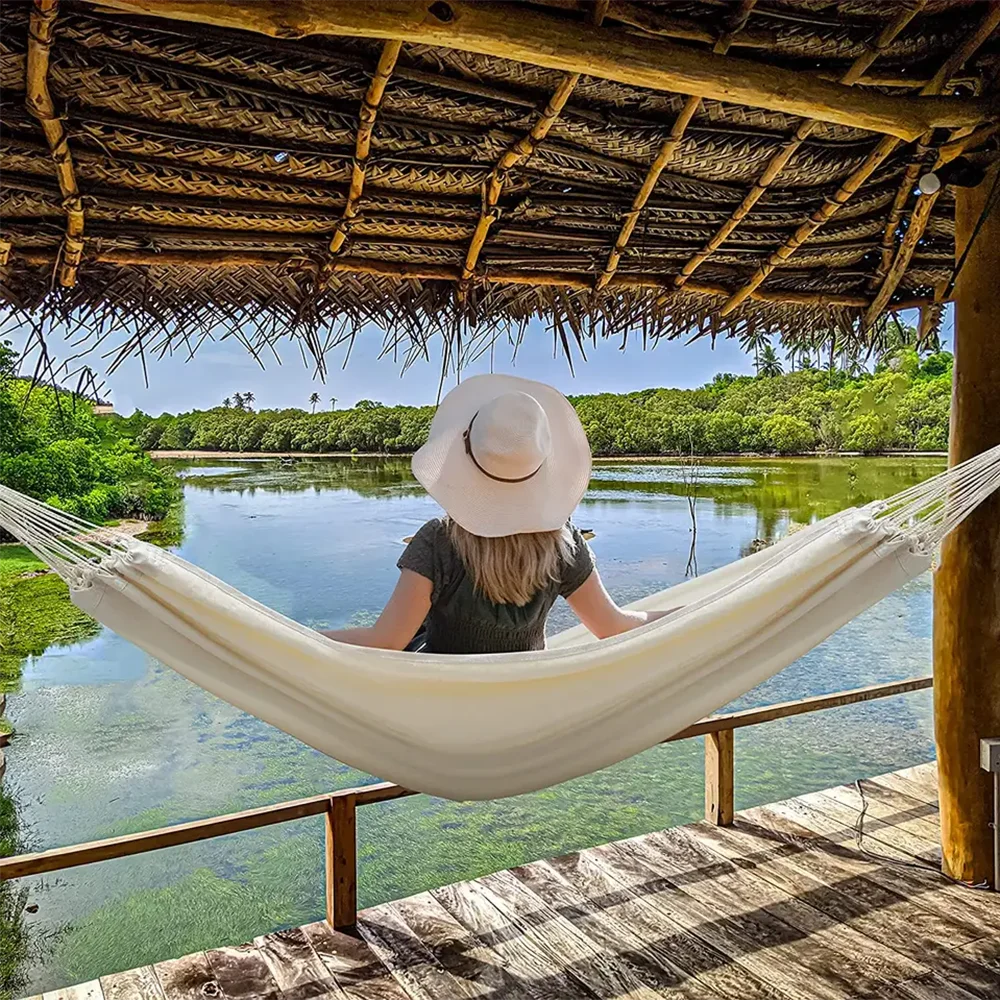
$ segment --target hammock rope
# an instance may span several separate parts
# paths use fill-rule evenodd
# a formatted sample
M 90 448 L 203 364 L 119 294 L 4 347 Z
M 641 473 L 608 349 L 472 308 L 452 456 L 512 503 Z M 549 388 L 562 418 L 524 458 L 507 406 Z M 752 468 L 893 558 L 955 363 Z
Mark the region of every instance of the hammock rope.
M 0 486 L 0 523 L 67 581 L 75 605 L 201 687 L 346 764 L 409 788 L 455 799 L 487 799 L 530 792 L 611 765 L 655 744 L 727 704 L 783 669 L 889 593 L 928 570 L 944 537 L 1000 487 L 1000 445 L 885 500 L 839 512 L 742 559 L 634 603 L 639 609 L 678 609 L 661 619 L 601 642 L 579 626 L 551 638 L 546 649 L 532 652 L 449 656 L 370 649 L 334 642 L 225 584 L 176 555 Z

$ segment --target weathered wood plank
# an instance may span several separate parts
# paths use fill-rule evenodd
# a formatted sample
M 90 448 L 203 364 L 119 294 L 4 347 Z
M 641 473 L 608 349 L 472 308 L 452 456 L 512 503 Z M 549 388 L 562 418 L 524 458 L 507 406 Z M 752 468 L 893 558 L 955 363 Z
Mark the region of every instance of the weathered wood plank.
M 153 967 L 162 990 L 167 1000 L 205 1000 L 205 998 L 220 997 L 222 992 L 214 972 L 204 952 L 197 952 L 181 958 L 156 963 Z
M 164 1000 L 164 994 L 156 973 L 151 965 L 100 977 L 104 1000 Z
M 484 992 L 475 981 L 454 975 L 439 962 L 432 951 L 408 925 L 396 910 L 398 903 L 370 908 L 359 915 L 357 929 L 371 948 L 409 995 L 417 1000 L 446 1000 L 471 998 L 482 996 Z M 484 966 L 492 964 L 498 968 L 503 964 L 496 959 L 492 963 L 473 947 L 471 960 L 480 963 L 479 973 L 485 978 L 491 974 Z M 414 906 L 432 906 L 425 893 L 406 900 Z M 460 949 L 471 942 L 466 938 Z
M 325 921 L 304 926 L 302 929 L 318 957 L 328 972 L 335 980 L 342 996 L 355 1000 L 407 1000 L 407 994 L 363 939 L 335 931 Z
M 861 781 L 863 796 L 854 785 L 840 786 L 823 791 L 820 795 L 833 799 L 854 810 L 859 814 L 866 803 L 865 826 L 873 819 L 897 829 L 911 833 L 926 840 L 932 845 L 937 845 L 940 835 L 940 826 L 936 809 L 928 804 L 898 791 L 873 782 Z
M 901 989 L 898 995 L 901 1000 L 956 1000 L 976 1000 L 975 996 L 960 987 L 933 973 L 929 973 L 901 985 Z
M 209 950 L 205 954 L 225 997 L 229 1000 L 267 1000 L 278 997 L 280 991 L 265 961 L 253 943 Z
M 627 958 L 603 948 L 578 929 L 557 910 L 549 906 L 511 873 L 505 871 L 483 877 L 477 881 L 485 890 L 488 899 L 508 921 L 513 931 L 528 935 L 561 968 L 572 970 L 572 975 L 584 982 L 585 986 L 597 996 L 610 998 L 626 996 L 640 1000 L 655 1000 L 658 992 L 646 983 L 641 973 Z
M 563 968 L 529 935 L 522 932 L 495 907 L 481 886 L 474 882 L 435 890 L 432 894 L 450 914 L 470 932 L 476 940 L 488 945 L 497 954 L 507 971 L 539 997 L 555 1000 L 594 996 L 572 970 Z
M 953 923 L 967 923 L 980 929 L 983 935 L 1000 933 L 1000 907 L 989 894 L 973 891 L 941 879 L 934 870 L 921 871 L 913 868 L 890 866 L 882 862 L 867 859 L 856 850 L 854 831 L 839 821 L 796 800 L 787 801 L 745 811 L 741 815 L 742 822 L 751 822 L 809 851 L 815 851 L 826 865 L 844 865 L 857 868 L 867 878 L 895 891 L 904 891 L 912 897 L 919 896 L 922 905 L 937 912 Z M 873 848 L 897 856 L 894 846 L 876 843 Z M 814 863 L 811 856 L 808 865 Z
M 773 850 L 773 842 L 742 828 L 721 829 L 702 824 L 688 829 L 692 836 L 714 852 L 743 866 L 753 865 L 753 871 L 787 893 L 823 912 L 839 924 L 857 931 L 872 941 L 916 963 L 928 973 L 934 972 L 984 1000 L 1000 998 L 1000 976 L 983 965 L 956 952 L 953 946 L 970 943 L 970 925 L 953 926 L 906 897 L 886 891 L 864 878 L 850 877 L 825 881 L 807 868 L 800 868 Z
M 921 967 L 875 946 L 861 935 L 838 925 L 821 912 L 779 890 L 765 880 L 744 871 L 701 847 L 683 829 L 675 829 L 624 843 L 637 858 L 675 883 L 685 894 L 714 909 L 716 915 L 743 927 L 743 950 L 754 953 L 768 949 L 768 963 L 782 965 L 792 962 L 800 965 L 799 982 L 808 982 L 815 991 L 821 983 L 829 995 L 850 996 L 866 989 L 874 990 L 880 983 L 905 980 L 921 973 Z
M 866 784 L 873 783 L 879 786 L 907 795 L 928 807 L 932 812 L 928 812 L 928 816 L 933 815 L 939 818 L 938 805 L 936 791 L 921 781 L 915 780 L 900 772 L 882 775 L 866 780 Z
M 53 991 L 42 993 L 42 1000 L 102 1000 L 103 995 L 99 979 L 87 982 Z
M 625 956 L 662 996 L 679 999 L 738 996 L 743 1000 L 774 1000 L 780 994 L 742 968 L 733 965 L 729 957 L 674 922 L 636 890 L 617 880 L 588 851 L 519 867 L 510 872 L 605 950 Z
M 849 994 L 815 978 L 814 972 L 780 945 L 792 937 L 790 928 L 766 913 L 752 910 L 744 914 L 722 913 L 713 903 L 707 904 L 685 893 L 669 878 L 647 864 L 640 854 L 628 849 L 628 841 L 593 848 L 585 853 L 607 868 L 612 877 L 632 889 L 671 920 L 727 956 L 735 967 L 746 969 L 756 978 L 772 984 L 781 995 L 797 1000 L 840 1000 Z
M 304 932 L 299 928 L 275 932 L 254 939 L 254 945 L 281 993 L 286 995 L 294 991 L 296 1000 L 306 1000 L 336 991 L 336 985 L 332 977 L 315 953 Z

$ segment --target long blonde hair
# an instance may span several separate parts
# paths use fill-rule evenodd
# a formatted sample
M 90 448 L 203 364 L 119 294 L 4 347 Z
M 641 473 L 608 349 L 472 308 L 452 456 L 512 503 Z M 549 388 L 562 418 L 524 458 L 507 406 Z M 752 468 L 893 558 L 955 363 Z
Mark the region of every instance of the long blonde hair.
M 497 604 L 527 605 L 546 584 L 561 580 L 564 565 L 571 559 L 573 544 L 569 530 L 565 527 L 553 531 L 519 534 L 497 537 L 483 537 L 471 533 L 449 518 L 448 523 L 449 537 L 477 589 L 489 600 Z

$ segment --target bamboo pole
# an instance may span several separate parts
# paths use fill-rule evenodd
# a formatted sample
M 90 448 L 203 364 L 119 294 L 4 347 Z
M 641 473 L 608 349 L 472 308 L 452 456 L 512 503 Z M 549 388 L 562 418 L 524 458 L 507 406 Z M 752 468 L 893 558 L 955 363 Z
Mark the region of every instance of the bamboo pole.
M 315 260 L 306 252 L 290 258 L 288 251 L 150 250 L 110 250 L 98 251 L 88 258 L 96 262 L 117 264 L 123 266 L 180 266 L 206 268 L 272 267 L 279 265 L 306 268 L 315 267 Z M 333 273 L 362 273 L 406 280 L 461 281 L 463 268 L 459 266 L 401 262 L 343 256 L 335 258 L 324 265 Z M 482 278 L 489 283 L 561 287 L 580 290 L 593 290 L 593 276 L 587 273 L 552 271 L 527 271 L 492 267 Z M 769 304 L 829 307 L 867 308 L 870 300 L 865 296 L 826 292 L 763 291 L 752 293 L 753 300 Z M 672 281 L 656 275 L 616 275 L 607 287 L 612 290 L 646 288 L 667 293 L 675 292 Z M 704 296 L 727 297 L 733 292 L 730 288 L 712 283 L 689 282 L 684 291 Z M 18 259 L 30 264 L 52 263 L 56 256 L 52 251 L 26 249 L 17 251 Z M 923 300 L 914 300 L 912 307 L 917 308 Z
M 909 266 L 918 243 L 922 237 L 934 206 L 941 192 L 939 191 L 932 194 L 921 195 L 913 212 L 905 236 L 876 296 L 866 311 L 863 323 L 865 327 L 870 327 L 881 314 Z
M 479 53 L 573 73 L 585 73 L 633 86 L 700 96 L 868 129 L 911 141 L 931 127 L 977 126 L 991 119 L 996 103 L 988 99 L 917 98 L 851 90 L 808 73 L 704 51 L 659 38 L 639 38 L 622 29 L 606 30 L 596 37 L 590 25 L 521 5 L 463 0 L 361 0 L 343 3 L 326 0 L 299 0 L 294 4 L 227 3 L 216 0 L 101 0 L 102 6 L 137 14 L 198 22 L 285 38 L 300 38 L 315 34 L 394 39 Z
M 338 253 L 346 240 L 350 221 L 357 216 L 357 206 L 364 188 L 366 166 L 369 153 L 372 133 L 379 107 L 387 84 L 400 52 L 402 43 L 398 40 L 387 40 L 383 47 L 378 64 L 360 109 L 360 119 L 356 142 L 356 147 L 349 190 L 341 222 L 333 236 L 329 249 L 331 254 Z
M 682 287 L 696 270 L 727 240 L 764 194 L 819 124 L 819 120 L 812 118 L 800 123 L 793 136 L 771 157 L 757 181 L 728 219 L 700 250 L 687 261 L 675 279 L 676 286 Z M 840 80 L 843 85 L 852 86 L 859 81 L 881 52 L 895 39 L 925 5 L 926 0 L 918 0 L 914 7 L 901 11 L 879 34 L 866 52 L 857 58 Z
M 885 159 L 901 145 L 900 140 L 886 136 L 859 168 L 846 179 L 837 192 L 813 213 L 778 250 L 771 254 L 766 263 L 760 266 L 750 280 L 725 303 L 721 311 L 722 316 L 728 315 L 756 289 L 762 284 L 774 269 L 788 259 L 816 231 L 858 190 Z M 920 99 L 931 100 L 944 84 L 975 51 L 1000 23 L 1000 3 L 991 3 L 986 13 L 977 26 L 964 41 L 945 61 L 931 80 L 920 91 Z M 931 136 L 930 131 L 921 134 L 920 142 L 929 141 Z
M 30 114 L 40 122 L 53 160 L 66 214 L 66 230 L 60 259 L 57 263 L 59 284 L 67 287 L 75 285 L 84 247 L 84 210 L 76 180 L 72 158 L 65 132 L 56 111 L 48 85 L 48 73 L 59 0 L 35 0 L 30 15 L 26 67 L 26 107 Z
M 944 540 L 934 583 L 934 653 L 935 733 L 937 745 L 944 871 L 967 882 L 994 882 L 991 775 L 979 769 L 978 740 L 1000 736 L 1000 531 L 1000 496 L 989 498 Z M 956 464 L 1000 443 L 1000 297 L 996 283 L 1000 267 L 1000 208 L 987 206 L 995 185 L 1000 183 L 1000 165 L 993 166 L 979 187 L 956 189 L 956 260 L 960 260 L 974 234 L 976 238 L 955 283 L 955 364 L 950 434 L 950 463 Z
M 514 166 L 530 157 L 539 143 L 544 139 L 565 105 L 579 78 L 579 74 L 568 74 L 562 81 L 528 135 L 520 139 L 505 151 L 483 185 L 482 207 L 479 218 L 468 248 L 462 272 L 462 280 L 467 281 L 472 277 L 489 229 L 499 216 L 496 206 L 507 178 L 507 172 Z
M 905 204 L 909 198 L 923 165 L 933 137 L 932 132 L 927 132 L 918 141 L 916 154 L 904 173 L 883 233 L 880 263 L 873 277 L 872 287 L 879 287 L 876 296 L 865 315 L 865 325 L 871 325 L 883 310 L 902 279 L 928 223 L 931 211 L 940 193 L 921 196 L 914 209 L 905 235 L 894 255 L 893 247 Z M 928 97 L 939 93 L 951 75 L 962 67 L 967 60 L 1000 24 L 1000 2 L 989 6 L 976 28 L 952 54 L 946 62 L 919 93 Z M 953 134 L 952 141 L 960 142 L 969 136 Z M 937 169 L 944 162 L 939 154 L 935 165 Z

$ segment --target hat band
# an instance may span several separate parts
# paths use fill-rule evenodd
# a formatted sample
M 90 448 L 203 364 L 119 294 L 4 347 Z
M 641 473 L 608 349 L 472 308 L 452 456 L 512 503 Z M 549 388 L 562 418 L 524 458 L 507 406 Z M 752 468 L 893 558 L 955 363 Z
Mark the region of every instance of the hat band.
M 516 478 L 505 478 L 494 475 L 481 466 L 473 453 L 470 436 L 473 424 L 478 415 L 478 411 L 473 416 L 467 428 L 463 434 L 463 439 L 466 453 L 479 471 L 490 479 L 498 482 L 514 484 L 521 483 L 531 479 L 538 473 L 545 464 L 544 460 L 534 471 L 525 476 Z

